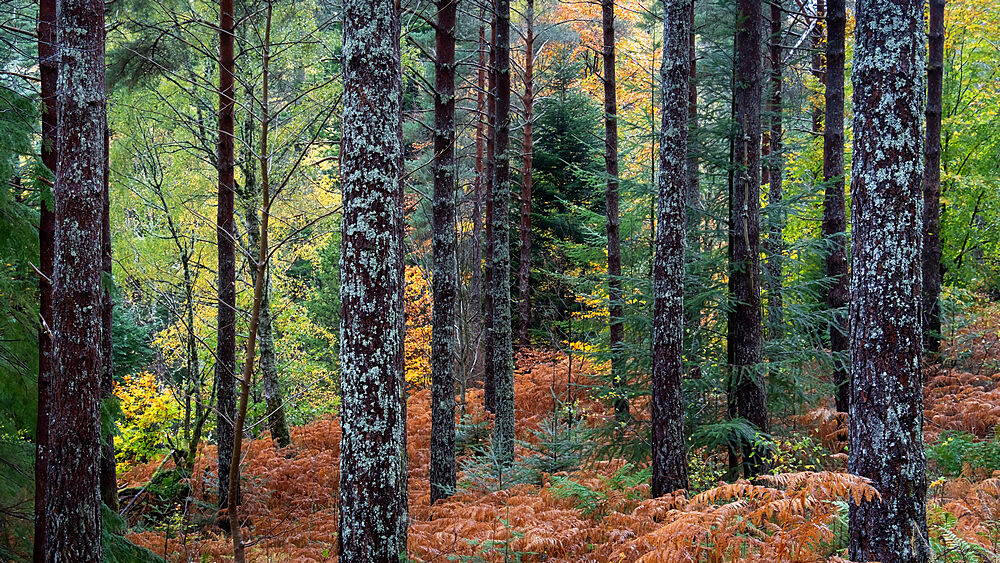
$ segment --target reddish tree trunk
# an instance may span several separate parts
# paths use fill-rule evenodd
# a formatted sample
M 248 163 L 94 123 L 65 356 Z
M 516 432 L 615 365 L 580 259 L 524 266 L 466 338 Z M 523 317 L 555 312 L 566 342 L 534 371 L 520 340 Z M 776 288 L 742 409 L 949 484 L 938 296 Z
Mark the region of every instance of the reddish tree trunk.
M 762 168 L 762 184 L 768 184 L 768 204 L 777 207 L 781 206 L 784 162 L 782 151 L 783 127 L 783 110 L 782 106 L 783 84 L 783 27 L 782 23 L 783 13 L 780 3 L 774 2 L 770 4 L 769 25 L 769 47 L 770 89 L 766 112 L 770 120 L 770 129 L 764 133 L 764 141 L 768 155 Z M 772 339 L 782 338 L 783 330 L 783 237 L 784 215 L 779 211 L 770 213 L 770 223 L 765 244 L 766 263 L 768 283 L 768 325 L 767 338 Z
M 861 561 L 925 562 L 930 559 L 925 508 L 927 483 L 923 431 L 923 394 L 921 368 L 921 214 L 923 77 L 924 63 L 923 0 L 862 0 L 857 3 L 853 73 L 854 140 L 852 174 L 852 258 L 850 316 L 852 387 L 850 410 L 849 472 L 872 480 L 881 497 L 850 505 L 850 560 Z
M 762 433 L 768 431 L 765 388 L 760 365 L 762 354 L 762 322 L 761 318 L 759 210 L 762 73 L 762 4 L 755 0 L 740 0 L 735 43 L 735 75 L 733 101 L 735 128 L 733 142 L 733 160 L 730 201 L 729 287 L 731 306 L 729 315 L 727 344 L 730 369 L 730 401 L 735 414 L 754 424 Z M 743 468 L 745 476 L 754 476 L 763 471 L 766 448 L 745 442 L 742 446 Z
M 44 498 L 47 513 L 42 560 L 48 561 L 102 561 L 100 477 L 101 428 L 100 419 L 101 383 L 103 372 L 101 348 L 102 331 L 102 237 L 105 159 L 106 101 L 104 45 L 104 3 L 100 0 L 61 0 L 56 21 L 59 56 L 57 95 L 57 157 L 54 194 L 56 220 L 52 296 L 53 339 L 52 354 L 52 378 L 49 389 L 49 444 Z
M 235 57 L 234 52 L 234 0 L 220 0 L 219 57 L 219 134 L 217 152 L 218 181 L 217 228 L 218 266 L 218 284 L 217 343 L 215 373 L 215 383 L 217 396 L 218 494 L 220 508 L 228 504 L 230 464 L 233 458 L 233 424 L 236 414 L 235 368 L 236 339 L 235 280 L 236 275 L 234 208 L 234 113 L 235 109 L 234 90 Z
M 940 298 L 942 280 L 940 231 L 941 189 L 941 127 L 942 113 L 945 0 L 931 0 L 929 14 L 929 47 L 927 101 L 925 113 L 926 125 L 926 136 L 924 157 L 923 208 L 923 223 L 924 237 L 922 261 L 923 267 L 923 335 L 924 349 L 932 354 L 939 351 L 941 329 Z
M 684 370 L 683 359 L 683 285 L 685 270 L 684 248 L 686 227 L 685 198 L 690 182 L 688 171 L 688 140 L 690 57 L 688 38 L 691 32 L 688 15 L 692 0 L 667 0 L 664 5 L 664 40 L 661 80 L 663 85 L 660 139 L 660 172 L 658 190 L 657 244 L 654 261 L 653 365 L 651 382 L 652 402 L 652 495 L 656 497 L 688 486 L 682 383 Z
M 624 390 L 625 369 L 623 307 L 619 205 L 619 187 L 618 138 L 616 86 L 616 65 L 614 0 L 602 0 L 603 62 L 604 72 L 603 76 L 605 127 L 606 213 L 607 257 L 609 296 L 609 344 L 611 355 L 611 370 L 615 391 L 614 405 L 617 419 L 626 419 L 629 415 L 629 403 Z
M 432 385 L 432 418 L 430 475 L 431 501 L 451 496 L 456 484 L 455 433 L 455 363 L 458 344 L 456 336 L 456 302 L 458 289 L 455 172 L 455 56 L 457 0 L 438 0 L 437 7 L 434 113 L 433 210 L 433 289 L 433 309 L 431 355 Z
M 524 106 L 522 184 L 520 203 L 520 242 L 518 284 L 519 295 L 518 308 L 519 317 L 518 332 L 518 346 L 527 349 L 530 345 L 529 329 L 531 308 L 530 295 L 531 247 L 531 214 L 533 179 L 533 116 L 534 96 L 533 83 L 534 61 L 534 0 L 527 0 L 525 12 L 526 26 L 525 37 L 524 95 L 522 100 Z
M 343 198 L 340 355 L 342 391 L 339 508 L 339 553 L 341 561 L 396 561 L 404 553 L 406 524 L 405 394 L 403 384 L 403 241 L 401 105 L 400 22 L 399 6 L 392 0 L 350 0 L 344 5 L 345 21 L 344 29 Z
M 830 309 L 837 311 L 829 328 L 831 352 L 837 355 L 846 355 L 849 349 L 846 309 L 849 302 L 849 278 L 847 252 L 844 167 L 844 104 L 846 0 L 829 0 L 827 16 L 828 28 L 827 32 L 826 61 L 825 116 L 823 161 L 826 190 L 824 202 L 823 235 L 830 245 L 826 260 L 826 275 L 833 280 L 827 292 L 827 303 Z M 850 376 L 846 362 L 837 359 L 834 364 L 833 379 L 836 388 L 836 407 L 839 412 L 848 412 L 850 393 Z
M 52 380 L 52 291 L 51 282 L 53 275 L 55 217 L 50 191 L 41 198 L 40 207 L 39 244 L 40 248 L 40 269 L 44 277 L 39 280 L 40 306 L 38 396 L 36 434 L 34 529 L 33 561 L 39 562 L 45 559 L 47 507 L 45 498 L 49 452 L 49 429 L 51 413 L 50 387 Z M 43 164 L 54 175 L 57 164 L 57 113 L 56 94 L 58 71 L 58 63 L 55 37 L 56 0 L 40 0 L 37 32 L 41 95 L 44 104 L 41 122 L 41 155 Z

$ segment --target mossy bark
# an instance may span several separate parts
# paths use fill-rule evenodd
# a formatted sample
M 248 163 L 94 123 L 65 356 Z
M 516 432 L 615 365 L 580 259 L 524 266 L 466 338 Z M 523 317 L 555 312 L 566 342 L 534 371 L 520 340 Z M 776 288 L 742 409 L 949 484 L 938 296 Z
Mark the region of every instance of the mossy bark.
M 921 278 L 922 134 L 924 51 L 923 0 L 861 0 L 856 5 L 855 49 L 853 71 L 854 138 L 852 172 L 852 219 L 850 333 L 852 384 L 850 415 L 849 472 L 872 480 L 881 497 L 850 506 L 850 560 L 864 561 L 923 562 L 930 559 L 925 508 L 927 482 L 923 432 L 923 393 L 921 368 Z
M 338 550 L 342 561 L 396 561 L 405 552 L 406 510 L 405 404 L 403 370 L 403 212 L 401 196 L 402 142 L 400 133 L 401 107 L 400 16 L 398 4 L 391 0 L 348 0 L 344 6 L 343 68 L 344 76 L 342 157 L 343 209 L 341 276 L 340 366 L 342 395 Z
M 686 195 L 690 182 L 688 167 L 690 52 L 689 48 L 691 0 L 665 0 L 663 58 L 660 81 L 663 85 L 660 137 L 660 172 L 658 180 L 658 211 L 654 262 L 653 363 L 651 383 L 652 405 L 652 495 L 656 497 L 688 486 L 682 383 L 683 379 L 685 239 L 686 233 Z

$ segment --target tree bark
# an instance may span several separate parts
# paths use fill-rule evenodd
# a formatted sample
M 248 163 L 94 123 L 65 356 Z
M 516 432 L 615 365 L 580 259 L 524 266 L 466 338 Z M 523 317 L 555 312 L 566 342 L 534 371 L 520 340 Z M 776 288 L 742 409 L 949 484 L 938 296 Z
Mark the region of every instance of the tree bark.
M 400 23 L 399 5 L 391 0 L 349 0 L 345 5 L 344 45 L 343 50 L 344 77 L 342 161 L 343 179 L 343 227 L 342 231 L 340 360 L 342 393 L 339 507 L 339 554 L 342 561 L 396 561 L 405 551 L 406 458 L 403 450 L 405 429 L 402 355 L 404 334 L 402 288 L 404 283 L 401 184 L 402 177 Z
M 472 213 L 473 230 L 472 239 L 472 266 L 470 285 L 474 345 L 472 350 L 473 358 L 471 368 L 474 375 L 480 374 L 483 366 L 482 353 L 482 338 L 484 334 L 483 305 L 483 266 L 484 225 L 483 206 L 485 195 L 484 189 L 486 128 L 486 105 L 487 85 L 486 78 L 488 59 L 485 26 L 482 22 L 479 27 L 478 49 L 477 84 L 476 95 L 477 99 L 474 176 L 473 183 L 474 195 Z M 480 16 L 484 18 L 485 10 L 480 8 Z M 463 395 L 463 410 L 465 408 Z
M 534 73 L 534 0 L 526 0 L 525 17 L 526 22 L 525 37 L 524 94 L 522 100 L 524 108 L 523 140 L 522 145 L 523 158 L 522 169 L 522 187 L 520 201 L 520 239 L 518 285 L 519 294 L 518 303 L 519 322 L 518 327 L 518 345 L 522 348 L 530 348 L 530 338 L 529 334 L 531 309 L 530 294 L 531 248 L 531 214 L 533 183 L 533 139 Z
M 488 351 L 493 368 L 495 400 L 494 408 L 495 418 L 493 447 L 498 460 L 504 463 L 512 463 L 514 452 L 514 396 L 510 282 L 509 206 L 510 196 L 510 156 L 509 147 L 511 79 L 510 70 L 510 0 L 496 0 L 495 79 L 495 108 L 496 112 L 495 133 L 494 178 L 490 221 L 492 230 L 492 277 L 491 292 L 493 349 Z
M 47 503 L 46 496 L 49 450 L 49 429 L 51 414 L 51 401 L 50 388 L 53 376 L 52 353 L 52 333 L 53 321 L 51 280 L 53 276 L 55 217 L 51 190 L 41 198 L 39 236 L 40 255 L 39 268 L 43 275 L 39 282 L 40 304 L 39 350 L 38 397 L 35 441 L 36 445 L 33 561 L 37 563 L 45 560 L 46 552 Z M 53 178 L 57 167 L 57 102 L 56 95 L 58 72 L 55 25 L 56 15 L 56 0 L 40 0 L 37 33 L 41 98 L 44 104 L 41 119 L 41 159 Z
M 495 2 L 491 0 L 489 12 L 491 16 L 487 87 L 486 159 L 485 196 L 485 234 L 484 263 L 484 284 L 485 288 L 483 300 L 484 314 L 483 322 L 484 338 L 484 405 L 486 410 L 495 413 L 495 366 L 492 357 L 495 346 L 494 326 L 493 281 L 494 267 L 493 260 L 495 243 L 494 239 L 493 218 L 496 158 L 496 85 L 497 81 L 496 62 L 496 39 L 497 23 Z
M 924 238 L 922 259 L 923 269 L 923 335 L 924 349 L 934 355 L 939 351 L 941 330 L 940 297 L 942 280 L 940 228 L 941 199 L 941 124 L 942 116 L 945 0 L 930 0 L 929 21 L 929 45 L 927 101 L 925 116 L 926 122 L 925 161 L 923 188 L 923 224 Z
M 100 0 L 62 0 L 57 11 L 56 25 L 59 54 L 56 95 L 57 118 L 57 158 L 54 187 L 55 232 L 52 301 L 53 334 L 51 383 L 49 389 L 49 444 L 44 496 L 46 513 L 42 560 L 48 561 L 98 562 L 102 560 L 100 476 L 101 430 L 100 408 L 103 367 L 101 349 L 102 327 L 102 236 L 105 157 L 106 103 L 104 46 L 104 3 Z
M 235 60 L 234 47 L 234 0 L 220 0 L 219 112 L 218 122 L 219 132 L 217 153 L 218 181 L 217 223 L 218 275 L 217 348 L 216 352 L 215 381 L 217 400 L 217 419 L 218 471 L 219 481 L 218 496 L 220 509 L 228 506 L 230 467 L 234 454 L 231 448 L 234 440 L 233 425 L 236 413 L 235 369 L 236 339 L 235 280 L 236 274 L 234 208 L 235 188 L 234 171 L 235 161 L 234 142 L 235 114 L 234 87 Z M 239 489 L 239 483 L 234 483 L 235 488 Z
M 624 343 L 623 304 L 619 207 L 619 180 L 616 75 L 615 69 L 616 61 L 614 19 L 614 0 L 602 0 L 603 66 L 605 141 L 606 203 L 607 267 L 609 294 L 609 346 L 611 354 L 611 373 L 615 389 L 614 402 L 616 419 L 623 420 L 629 417 L 629 402 L 624 389 L 625 366 Z
M 273 331 L 273 315 L 270 301 L 272 290 L 268 263 L 264 273 L 265 277 L 260 307 L 260 318 L 257 333 L 260 345 L 261 392 L 265 401 L 267 426 L 276 447 L 281 448 L 288 446 L 291 442 L 279 377 Z M 263 195 L 257 192 L 248 194 L 245 218 L 250 254 L 256 256 L 259 252 L 262 235 L 257 199 Z M 248 261 L 252 282 L 256 285 L 257 271 L 256 262 Z M 247 187 L 251 188 L 249 174 L 247 180 Z
M 688 486 L 682 383 L 684 371 L 683 358 L 683 340 L 686 213 L 685 206 L 690 180 L 688 173 L 688 141 L 690 60 L 689 37 L 691 32 L 689 15 L 692 0 L 667 0 L 664 5 L 664 31 L 661 81 L 663 85 L 660 139 L 660 172 L 658 190 L 657 244 L 654 260 L 654 295 L 652 393 L 652 496 L 656 497 Z
M 765 388 L 760 366 L 762 355 L 762 322 L 761 318 L 759 210 L 762 77 L 762 4 L 755 0 L 740 0 L 735 41 L 735 76 L 733 98 L 735 129 L 733 143 L 733 160 L 730 201 L 729 288 L 731 304 L 729 313 L 727 346 L 730 369 L 730 400 L 737 416 L 744 418 L 766 434 L 768 427 Z M 742 443 L 743 473 L 748 477 L 756 476 L 765 469 L 764 456 L 766 448 L 759 444 Z
M 823 158 L 825 188 L 824 213 L 822 232 L 830 247 L 826 257 L 826 275 L 833 280 L 827 292 L 827 305 L 832 310 L 837 311 L 829 328 L 831 352 L 837 355 L 845 355 L 849 349 L 846 309 L 849 302 L 849 275 L 847 249 L 844 166 L 844 106 L 846 0 L 828 0 L 827 23 L 825 111 Z M 836 409 L 841 412 L 848 412 L 850 396 L 850 376 L 846 362 L 835 359 L 833 377 L 836 388 Z
M 770 120 L 770 129 L 763 134 L 768 156 L 762 168 L 762 184 L 768 184 L 768 205 L 780 208 L 783 195 L 783 109 L 782 105 L 783 87 L 783 11 L 780 2 L 772 2 L 770 6 L 769 23 L 769 41 L 770 90 L 767 103 L 766 112 Z M 783 337 L 783 239 L 784 213 L 776 210 L 770 214 L 770 222 L 765 243 L 766 264 L 768 284 L 768 324 L 767 337 L 771 340 Z
M 860 561 L 924 562 L 930 560 L 925 508 L 927 482 L 923 434 L 923 395 L 920 365 L 921 344 L 921 225 L 920 221 L 922 166 L 921 114 L 923 107 L 924 44 L 922 0 L 860 0 L 856 7 L 855 50 L 853 70 L 854 141 L 852 173 L 852 258 L 850 319 L 852 384 L 850 427 L 849 472 L 870 479 L 882 497 L 850 506 L 850 559 Z
M 455 167 L 455 57 L 457 0 L 438 0 L 437 9 L 434 112 L 433 211 L 433 275 L 432 279 L 433 305 L 431 354 L 432 386 L 432 416 L 430 476 L 431 502 L 451 495 L 456 485 L 455 430 L 455 374 L 457 349 L 456 326 L 456 303 L 458 290 Z

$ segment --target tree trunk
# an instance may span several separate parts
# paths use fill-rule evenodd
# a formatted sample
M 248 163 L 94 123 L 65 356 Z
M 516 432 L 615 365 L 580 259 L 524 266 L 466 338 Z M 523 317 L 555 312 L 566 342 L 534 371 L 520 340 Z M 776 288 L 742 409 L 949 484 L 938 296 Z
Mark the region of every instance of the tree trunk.
M 821 86 L 825 83 L 825 63 L 823 47 L 826 23 L 826 0 L 815 0 L 815 24 L 810 35 L 810 40 L 812 49 L 811 66 L 811 72 Z M 812 133 L 817 136 L 822 132 L 824 112 L 823 108 L 816 104 L 812 107 Z
M 403 240 L 401 194 L 402 141 L 400 136 L 401 112 L 400 14 L 398 4 L 391 0 L 349 0 L 345 5 L 342 163 L 343 177 L 343 227 L 342 231 L 340 359 L 342 394 L 338 554 L 343 561 L 396 561 L 406 550 L 400 535 L 405 534 L 406 460 L 403 450 L 405 429 L 402 356 L 404 332 L 402 300 L 403 275 L 402 262 Z
M 695 0 L 691 0 L 689 10 L 688 36 L 689 46 L 689 74 L 688 87 L 689 127 L 692 132 L 698 130 L 698 91 L 696 82 L 697 74 L 696 40 L 695 27 Z M 699 164 L 697 155 L 691 150 L 689 145 L 687 172 L 689 178 L 686 193 L 686 205 L 696 213 L 688 213 L 686 219 L 690 231 L 695 231 L 699 220 L 702 206 L 700 186 Z M 692 238 L 692 242 L 697 242 L 696 238 Z
M 39 352 L 38 395 L 35 442 L 36 446 L 33 561 L 38 562 L 44 561 L 46 554 L 47 501 L 45 495 L 46 491 L 49 451 L 49 428 L 51 416 L 51 400 L 50 389 L 53 374 L 52 355 L 52 332 L 53 322 L 51 281 L 53 277 L 55 216 L 53 209 L 52 190 L 47 189 L 48 193 L 41 198 L 39 235 L 40 257 L 39 266 L 43 276 L 39 282 L 40 304 Z M 41 156 L 43 164 L 54 177 L 57 165 L 57 102 L 56 98 L 58 70 L 55 29 L 56 11 L 56 0 L 40 0 L 37 32 L 41 97 L 44 104 L 41 118 Z
M 101 562 L 102 558 L 100 476 L 101 434 L 100 405 L 103 370 L 101 348 L 102 331 L 102 237 L 105 157 L 106 103 L 104 46 L 104 2 L 99 0 L 61 0 L 56 21 L 59 61 L 56 94 L 57 116 L 57 158 L 54 188 L 55 231 L 52 300 L 53 335 L 52 378 L 49 389 L 49 453 L 44 495 L 46 511 L 43 561 Z
M 531 308 L 530 296 L 531 246 L 531 213 L 533 182 L 533 159 L 534 59 L 534 0 L 527 0 L 525 11 L 526 26 L 525 39 L 524 96 L 522 100 L 524 105 L 522 184 L 520 203 L 520 246 L 518 279 L 519 299 L 518 304 L 519 320 L 518 346 L 527 349 L 530 345 L 529 329 Z
M 762 184 L 768 184 L 768 206 L 780 207 L 783 195 L 782 191 L 784 162 L 783 155 L 783 109 L 782 105 L 783 87 L 783 21 L 784 13 L 780 3 L 774 1 L 770 4 L 769 25 L 769 45 L 770 89 L 766 112 L 770 120 L 770 130 L 764 132 L 764 142 L 767 147 L 768 156 L 762 168 Z M 767 337 L 772 340 L 781 338 L 783 334 L 783 240 L 784 212 L 775 211 L 770 214 L 770 223 L 765 244 L 765 249 L 768 286 L 768 326 Z
M 217 229 L 218 263 L 218 284 L 217 343 L 215 373 L 215 382 L 217 398 L 218 466 L 219 485 L 218 496 L 220 509 L 226 507 L 228 502 L 230 466 L 233 458 L 233 422 L 236 414 L 235 367 L 236 328 L 235 279 L 236 261 L 235 257 L 234 190 L 234 120 L 235 104 L 234 75 L 235 69 L 233 0 L 220 0 L 219 117 L 219 132 L 217 154 L 218 180 Z M 234 483 L 235 488 L 239 489 L 239 483 Z
M 945 0 L 931 0 L 929 14 L 929 57 L 927 70 L 928 82 L 927 92 L 928 96 L 925 114 L 926 122 L 926 137 L 924 157 L 925 165 L 923 187 L 923 225 L 924 237 L 922 261 L 923 267 L 923 335 L 924 349 L 935 355 L 939 350 L 941 330 L 940 297 L 942 279 L 940 230 L 941 194 L 941 134 L 944 44 L 944 22 Z
M 492 228 L 492 281 L 491 288 L 493 349 L 488 351 L 493 367 L 495 402 L 494 453 L 502 463 L 512 463 L 514 452 L 514 396 L 510 285 L 509 207 L 510 193 L 510 156 L 509 147 L 511 79 L 510 72 L 510 0 L 496 0 L 495 81 L 495 108 L 496 112 L 495 133 L 494 177 L 490 223 Z
M 619 222 L 618 133 L 617 119 L 615 30 L 614 25 L 614 0 L 602 0 L 603 61 L 604 71 L 603 82 L 604 92 L 605 143 L 607 257 L 609 300 L 609 346 L 611 354 L 611 371 L 615 392 L 614 402 L 616 419 L 623 420 L 629 417 L 629 402 L 624 389 L 625 366 L 622 281 L 620 231 Z
M 850 299 L 847 248 L 844 166 L 844 107 L 846 0 L 829 0 L 827 16 L 825 115 L 823 158 L 825 184 L 824 215 L 822 227 L 823 235 L 830 246 L 826 259 L 826 275 L 833 280 L 827 292 L 827 303 L 830 309 L 837 311 L 829 328 L 831 352 L 836 355 L 846 355 L 849 349 L 846 309 Z M 836 409 L 841 412 L 848 412 L 850 395 L 850 376 L 846 362 L 842 360 L 835 360 L 833 378 L 836 389 Z
M 114 394 L 114 375 L 112 333 L 113 315 L 113 300 L 110 290 L 112 267 L 112 251 L 110 221 L 110 162 L 109 158 L 110 130 L 105 117 L 104 138 L 104 174 L 103 178 L 101 244 L 102 256 L 102 333 L 101 344 L 102 364 L 101 397 L 102 402 L 110 400 Z M 118 492 L 117 488 L 114 434 L 109 431 L 106 436 L 102 436 L 100 468 L 100 489 L 102 501 L 111 511 L 118 512 Z
M 663 85 L 661 121 L 659 195 L 654 272 L 653 365 L 651 384 L 652 398 L 652 497 L 688 487 L 682 384 L 684 370 L 683 360 L 684 278 L 685 271 L 686 195 L 690 182 L 688 171 L 688 141 L 690 57 L 689 45 L 691 0 L 667 0 L 664 5 L 664 31 L 661 81 Z
M 727 349 L 731 373 L 730 394 L 735 413 L 766 433 L 768 429 L 765 388 L 760 364 L 762 355 L 762 323 L 761 316 L 759 211 L 762 74 L 762 4 L 755 0 L 740 0 L 735 41 L 735 76 L 733 98 L 735 128 L 733 143 L 733 161 L 730 202 L 729 287 L 731 306 L 728 321 Z M 742 443 L 743 473 L 748 477 L 756 476 L 765 469 L 764 456 L 766 448 L 759 444 Z
M 430 476 L 431 502 L 451 495 L 456 485 L 455 430 L 455 374 L 457 349 L 456 326 L 456 301 L 458 292 L 455 166 L 455 57 L 457 0 L 438 0 L 437 9 L 434 112 L 433 211 L 433 309 L 431 355 L 432 385 L 432 416 Z
M 470 285 L 474 344 L 471 351 L 473 358 L 471 369 L 473 375 L 478 375 L 482 370 L 482 338 L 484 334 L 483 315 L 483 264 L 484 222 L 483 217 L 486 129 L 486 97 L 487 93 L 486 72 L 488 46 L 486 42 L 485 25 L 481 23 L 479 27 L 478 48 L 477 85 L 476 94 L 477 100 L 475 150 L 475 173 L 473 181 L 474 194 L 472 214 L 473 231 L 472 238 L 472 266 Z M 481 7 L 480 16 L 484 16 L 486 10 Z M 465 408 L 463 392 L 463 410 Z
M 497 20 L 495 12 L 495 4 L 491 3 L 489 12 L 491 16 L 491 36 L 489 47 L 487 90 L 486 154 L 485 203 L 485 219 L 484 280 L 485 289 L 483 301 L 484 313 L 483 323 L 484 337 L 484 405 L 486 410 L 495 413 L 495 366 L 492 358 L 495 347 L 494 338 L 494 327 L 493 280 L 494 266 L 493 262 L 494 250 L 493 207 L 496 160 L 496 85 L 497 81 L 496 62 L 496 42 Z
M 850 506 L 850 560 L 862 561 L 924 562 L 930 560 L 925 509 L 926 469 L 923 435 L 923 400 L 921 368 L 921 225 L 920 221 L 922 166 L 921 114 L 923 106 L 924 37 L 922 0 L 861 0 L 856 7 L 855 52 L 853 70 L 854 141 L 852 173 L 852 258 L 850 319 L 852 384 L 850 428 L 849 472 L 870 479 L 882 497 Z
M 268 264 L 265 270 L 265 276 L 260 307 L 260 317 L 257 337 L 260 342 L 261 391 L 265 401 L 267 425 L 274 443 L 279 449 L 288 446 L 291 442 L 277 367 L 276 351 L 273 333 L 273 315 L 270 300 L 272 291 Z M 255 256 L 259 253 L 262 234 L 257 199 L 262 194 L 252 193 L 246 203 L 246 212 L 245 217 L 250 253 Z M 257 268 L 253 261 L 249 261 L 249 269 L 253 283 L 256 284 Z M 249 174 L 247 180 L 248 188 L 252 187 Z

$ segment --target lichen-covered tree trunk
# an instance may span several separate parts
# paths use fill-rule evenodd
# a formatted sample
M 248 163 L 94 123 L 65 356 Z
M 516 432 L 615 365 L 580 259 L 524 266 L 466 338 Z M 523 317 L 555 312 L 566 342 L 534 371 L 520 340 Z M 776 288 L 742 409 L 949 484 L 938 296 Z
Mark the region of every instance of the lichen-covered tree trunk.
M 402 307 L 403 268 L 402 209 L 399 192 L 402 167 L 400 29 L 399 6 L 392 0 L 348 0 L 345 4 L 343 55 L 344 76 L 342 158 L 343 190 L 343 223 L 342 227 L 340 357 L 342 396 L 338 550 L 342 561 L 395 561 L 405 552 L 406 460 L 403 450 L 405 430 L 402 357 L 404 330 Z
M 102 364 L 101 397 L 102 402 L 112 399 L 114 392 L 114 375 L 112 333 L 113 315 L 113 299 L 108 286 L 111 282 L 112 266 L 112 247 L 110 223 L 110 162 L 109 158 L 110 140 L 110 131 L 105 117 L 104 140 L 104 169 L 102 203 L 101 247 L 102 255 L 102 333 L 101 344 Z M 118 512 L 118 498 L 114 438 L 113 433 L 109 432 L 102 438 L 100 468 L 100 485 L 102 501 L 112 510 Z
M 33 560 L 37 562 L 44 560 L 46 541 L 45 537 L 47 516 L 46 490 L 49 449 L 49 429 L 51 413 L 50 390 L 52 379 L 52 288 L 54 249 L 55 216 L 51 198 L 42 197 L 40 203 L 39 241 L 40 251 L 39 268 L 43 275 L 39 282 L 40 306 L 40 324 L 38 336 L 39 350 L 39 370 L 37 382 L 38 396 L 35 440 L 36 444 Z M 56 96 L 58 65 L 55 36 L 56 0 L 40 0 L 37 32 L 41 99 L 43 103 L 41 122 L 41 156 L 43 164 L 54 175 L 57 164 L 57 109 Z
M 752 423 L 762 432 L 767 432 L 768 426 L 764 380 L 761 372 L 762 342 L 759 217 L 761 112 L 762 86 L 762 6 L 758 0 L 740 0 L 738 6 L 735 54 L 733 105 L 734 125 L 732 177 L 730 198 L 729 273 L 730 310 L 728 320 L 727 350 L 730 369 L 730 401 L 737 415 Z M 748 477 L 758 475 L 764 468 L 764 448 L 748 443 L 742 443 L 743 472 Z
M 234 74 L 235 70 L 233 0 L 220 0 L 219 55 L 219 108 L 218 123 L 219 131 L 217 151 L 218 185 L 217 219 L 216 232 L 218 252 L 218 283 L 217 342 L 215 372 L 215 382 L 217 401 L 218 490 L 219 508 L 227 506 L 230 467 L 233 457 L 233 423 L 236 413 L 235 371 L 236 367 L 235 350 L 236 346 L 235 273 L 236 269 L 234 212 L 235 184 L 234 176 L 235 156 L 234 152 L 235 104 Z M 232 485 L 239 488 L 239 482 Z
M 530 346 L 529 328 L 531 311 L 530 292 L 531 252 L 531 214 L 533 183 L 533 140 L 534 98 L 534 0 L 527 0 L 524 12 L 525 28 L 524 95 L 522 99 L 524 110 L 524 116 L 522 147 L 522 187 L 520 199 L 520 236 L 518 286 L 518 344 L 522 349 Z
M 850 300 L 847 248 L 844 165 L 844 107 L 846 0 L 828 0 L 827 21 L 825 112 L 823 159 L 825 191 L 822 233 L 830 246 L 826 259 L 826 275 L 833 279 L 827 293 L 827 303 L 830 309 L 844 311 L 835 314 L 829 328 L 831 352 L 837 355 L 847 354 L 849 347 L 846 308 Z M 834 364 L 833 379 L 836 389 L 836 409 L 841 412 L 848 412 L 850 392 L 850 377 L 847 362 L 837 359 Z
M 59 51 L 56 96 L 57 118 L 57 157 L 54 187 L 55 230 L 52 299 L 52 378 L 49 389 L 49 454 L 44 496 L 47 515 L 42 560 L 50 561 L 98 562 L 102 561 L 100 476 L 101 434 L 100 414 L 102 366 L 102 238 L 105 156 L 106 104 L 104 44 L 104 2 L 100 0 L 62 0 L 56 13 L 56 41 Z
M 509 149 L 511 80 L 510 59 L 510 0 L 496 0 L 495 50 L 495 130 L 494 179 L 490 220 L 492 232 L 492 283 L 490 289 L 492 305 L 491 330 L 493 337 L 493 347 L 488 354 L 493 367 L 495 424 L 493 447 L 498 460 L 504 463 L 512 462 L 514 453 L 514 396 L 510 280 L 509 232 L 510 172 L 510 153 Z
M 431 351 L 432 399 L 431 459 L 430 472 L 431 501 L 447 497 L 454 491 L 456 483 L 455 432 L 455 377 L 457 346 L 456 321 L 456 303 L 458 290 L 456 193 L 455 180 L 455 56 L 457 0 L 438 0 L 437 9 L 434 109 L 433 213 L 433 275 L 432 279 L 433 309 Z
M 495 241 L 494 242 L 493 213 L 495 184 L 496 128 L 496 32 L 497 24 L 495 12 L 495 5 L 491 0 L 489 12 L 491 16 L 489 51 L 487 70 L 487 112 L 486 135 L 486 167 L 484 197 L 485 201 L 484 292 L 483 300 L 484 314 L 483 322 L 484 338 L 484 406 L 487 411 L 495 413 L 495 365 L 492 358 L 495 347 L 494 338 L 494 322 L 493 285 L 494 267 L 493 260 Z
M 783 247 L 784 215 L 780 210 L 782 198 L 784 160 L 783 155 L 783 109 L 782 105 L 783 89 L 783 22 L 784 14 L 780 1 L 770 3 L 768 49 L 770 88 L 766 109 L 771 124 L 764 137 L 768 156 L 762 167 L 762 184 L 768 184 L 768 204 L 778 209 L 770 214 L 765 247 L 768 288 L 768 323 L 767 338 L 771 340 L 781 338 L 783 334 Z
M 624 343 L 623 304 L 619 204 L 619 182 L 617 104 L 616 89 L 616 65 L 614 0 L 602 0 L 603 68 L 605 140 L 606 204 L 607 269 L 609 295 L 609 346 L 611 354 L 611 371 L 615 392 L 614 403 L 617 420 L 627 419 L 629 415 L 629 402 L 624 390 L 625 365 L 626 361 L 623 348 Z
M 929 43 L 927 75 L 926 135 L 924 156 L 923 207 L 923 227 L 924 235 L 922 260 L 923 268 L 923 335 L 924 349 L 932 354 L 939 351 L 941 329 L 940 296 L 942 282 L 940 228 L 941 168 L 941 126 L 942 114 L 945 0 L 930 0 L 929 21 Z
M 849 472 L 872 480 L 881 497 L 850 506 L 850 560 L 862 561 L 924 562 L 930 560 L 925 509 L 926 469 L 923 435 L 923 397 L 921 368 L 921 273 L 922 135 L 924 51 L 923 0 L 861 0 L 857 3 L 853 73 L 854 138 L 852 172 L 852 228 L 850 330 L 851 365 L 853 380 L 850 410 Z
M 656 497 L 688 486 L 682 384 L 684 369 L 683 363 L 684 277 L 685 272 L 686 194 L 690 180 L 688 173 L 688 136 L 690 63 L 689 58 L 690 12 L 691 0 L 666 0 L 664 4 L 663 60 L 661 69 L 662 103 L 660 138 L 660 172 L 658 184 L 658 208 L 654 273 L 653 359 L 651 386 L 652 398 L 652 495 Z

